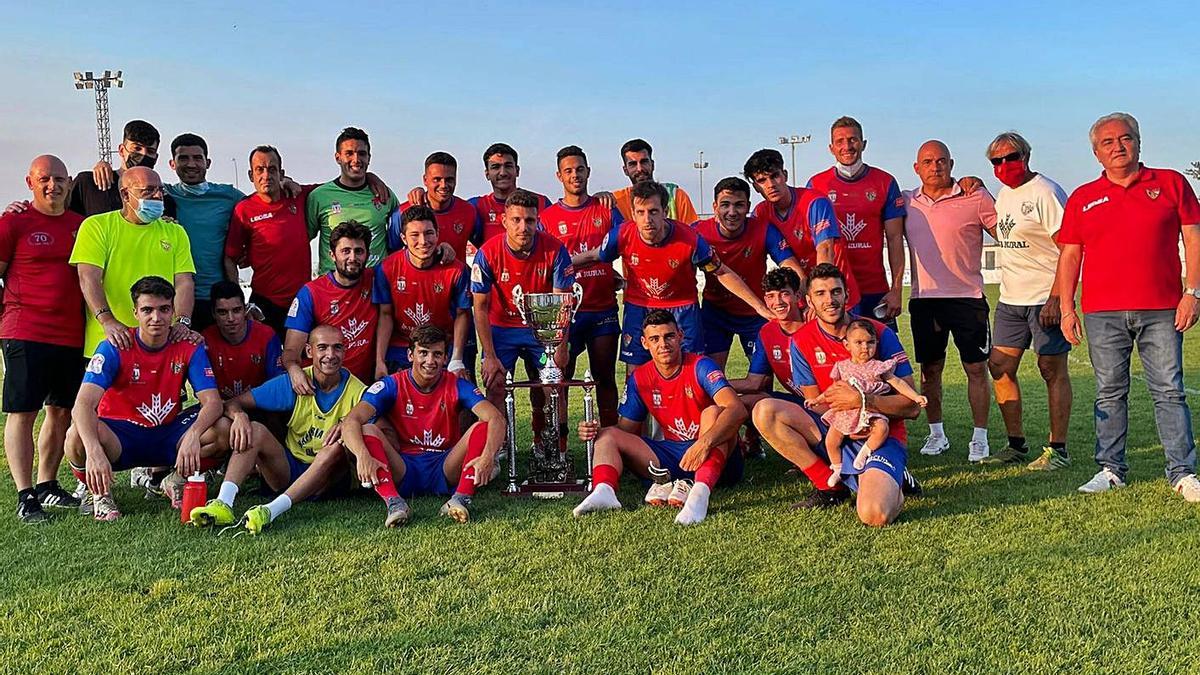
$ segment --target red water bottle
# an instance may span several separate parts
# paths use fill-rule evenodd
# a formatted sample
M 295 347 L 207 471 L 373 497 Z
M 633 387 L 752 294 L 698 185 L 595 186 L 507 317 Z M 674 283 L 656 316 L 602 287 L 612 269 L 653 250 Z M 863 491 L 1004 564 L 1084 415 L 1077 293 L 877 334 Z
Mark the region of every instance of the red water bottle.
M 190 514 L 193 509 L 205 505 L 207 498 L 207 485 L 204 476 L 198 472 L 188 478 L 184 488 L 181 511 L 181 522 L 184 524 L 190 524 Z

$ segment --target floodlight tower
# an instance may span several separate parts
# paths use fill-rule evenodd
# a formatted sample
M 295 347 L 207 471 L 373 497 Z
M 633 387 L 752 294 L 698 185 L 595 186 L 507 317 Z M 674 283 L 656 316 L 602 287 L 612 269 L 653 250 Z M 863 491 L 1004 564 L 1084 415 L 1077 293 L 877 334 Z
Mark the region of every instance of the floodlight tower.
M 704 171 L 710 164 L 704 160 L 704 152 L 699 150 L 699 161 L 693 163 L 693 167 L 699 171 L 699 192 L 697 196 L 698 199 L 703 200 L 704 198 L 704 182 L 703 175 Z M 702 200 L 700 203 L 704 203 Z
M 792 181 L 799 180 L 796 176 L 796 165 L 795 161 L 796 146 L 811 142 L 811 135 L 792 135 L 788 136 L 778 136 L 780 145 L 791 145 L 791 174 L 788 178 Z
M 108 89 L 112 86 L 123 89 L 122 71 L 118 70 L 114 73 L 106 69 L 101 76 L 94 76 L 93 71 L 79 72 L 74 72 L 74 83 L 77 90 L 89 89 L 95 91 L 96 113 L 99 157 L 101 161 L 107 162 L 112 153 L 111 146 L 108 98 Z

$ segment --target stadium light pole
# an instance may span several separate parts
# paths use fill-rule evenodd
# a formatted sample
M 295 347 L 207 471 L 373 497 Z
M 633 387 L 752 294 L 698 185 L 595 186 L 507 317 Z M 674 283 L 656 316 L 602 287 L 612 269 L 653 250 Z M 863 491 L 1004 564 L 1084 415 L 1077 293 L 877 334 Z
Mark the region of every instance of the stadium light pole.
M 108 162 L 112 152 L 111 147 L 108 96 L 109 87 L 123 88 L 122 70 L 118 70 L 114 73 L 106 69 L 102 75 L 95 76 L 92 71 L 74 72 L 74 85 L 77 90 L 94 90 L 95 94 L 96 116 L 99 159 L 104 162 Z
M 235 188 L 240 189 L 240 178 L 239 176 L 236 157 L 231 157 L 231 161 L 233 162 L 233 166 L 235 182 Z
M 778 136 L 780 145 L 791 145 L 791 171 L 790 180 L 796 181 L 796 146 L 807 143 L 811 141 L 811 135 L 805 135 L 803 136 L 795 135 L 789 136 Z
M 708 162 L 704 161 L 704 153 L 701 149 L 699 152 L 699 161 L 693 163 L 693 167 L 699 171 L 699 192 L 697 198 L 703 200 L 704 198 L 704 182 L 703 177 L 704 169 L 708 168 L 709 164 Z

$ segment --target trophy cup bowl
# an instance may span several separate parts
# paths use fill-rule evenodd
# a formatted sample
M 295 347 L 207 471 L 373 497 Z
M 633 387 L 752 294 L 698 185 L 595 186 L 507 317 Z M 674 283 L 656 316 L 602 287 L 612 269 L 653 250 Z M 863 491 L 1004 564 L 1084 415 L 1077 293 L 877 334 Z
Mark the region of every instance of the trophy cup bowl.
M 537 342 L 543 346 L 547 363 L 541 370 L 541 380 L 545 383 L 557 383 L 562 381 L 562 373 L 553 360 L 554 351 L 566 340 L 567 329 L 579 307 L 582 294 L 582 288 L 577 283 L 571 292 L 523 293 L 519 285 L 513 288 L 514 303 L 524 322 L 529 325 Z

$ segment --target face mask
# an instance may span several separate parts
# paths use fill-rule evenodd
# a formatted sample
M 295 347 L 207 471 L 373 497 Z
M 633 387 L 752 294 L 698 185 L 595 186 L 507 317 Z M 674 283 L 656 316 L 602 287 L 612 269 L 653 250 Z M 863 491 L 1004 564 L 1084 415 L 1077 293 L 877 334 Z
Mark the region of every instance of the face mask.
M 838 174 L 847 179 L 852 178 L 861 170 L 864 164 L 860 157 L 853 165 L 844 165 L 838 162 L 835 162 L 835 167 Z
M 141 166 L 152 169 L 156 165 L 157 157 L 151 157 L 142 153 L 130 152 L 126 155 L 125 162 L 125 168 L 129 169 Z
M 163 200 L 157 199 L 138 199 L 135 214 L 143 223 L 149 223 L 162 217 L 165 208 Z
M 1007 161 L 999 165 L 994 167 L 994 174 L 1003 184 L 1011 188 L 1017 188 L 1022 184 L 1027 173 L 1027 163 L 1023 160 Z
M 194 185 L 190 185 L 185 183 L 180 183 L 179 186 L 184 193 L 197 196 L 202 195 L 209 191 L 210 185 L 207 181 L 205 181 Z

